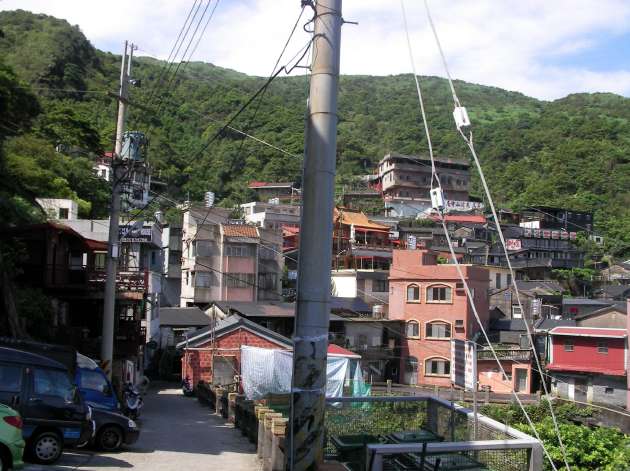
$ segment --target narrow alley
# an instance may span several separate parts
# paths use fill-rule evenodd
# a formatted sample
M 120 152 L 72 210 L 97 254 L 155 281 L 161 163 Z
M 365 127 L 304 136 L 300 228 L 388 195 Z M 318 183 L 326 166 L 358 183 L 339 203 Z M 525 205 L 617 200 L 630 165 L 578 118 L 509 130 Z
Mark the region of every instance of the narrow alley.
M 141 425 L 141 435 L 137 443 L 117 453 L 96 453 L 92 450 L 66 450 L 60 461 L 53 466 L 27 464 L 24 469 L 28 471 L 54 471 L 116 469 L 132 469 L 142 471 L 178 470 L 192 471 L 212 469 L 216 470 L 247 471 L 259 469 L 254 446 L 222 418 L 213 414 L 212 410 L 202 405 L 194 398 L 183 397 L 180 389 L 155 389 L 150 391 L 145 398 L 145 406 L 139 421 Z

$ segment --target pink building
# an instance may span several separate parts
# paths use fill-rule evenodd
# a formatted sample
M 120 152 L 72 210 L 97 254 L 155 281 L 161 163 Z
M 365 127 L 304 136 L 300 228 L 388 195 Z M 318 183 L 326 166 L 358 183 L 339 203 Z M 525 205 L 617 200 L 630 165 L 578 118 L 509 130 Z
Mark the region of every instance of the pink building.
M 450 339 L 472 339 L 480 329 L 477 323 L 455 266 L 451 264 L 437 264 L 437 253 L 424 250 L 393 250 L 393 263 L 390 270 L 390 302 L 389 319 L 405 321 L 405 325 L 401 358 L 401 381 L 405 383 L 445 386 L 450 386 Z M 485 328 L 489 322 L 487 288 L 489 280 L 488 270 L 477 266 L 460 265 L 474 298 L 474 303 Z

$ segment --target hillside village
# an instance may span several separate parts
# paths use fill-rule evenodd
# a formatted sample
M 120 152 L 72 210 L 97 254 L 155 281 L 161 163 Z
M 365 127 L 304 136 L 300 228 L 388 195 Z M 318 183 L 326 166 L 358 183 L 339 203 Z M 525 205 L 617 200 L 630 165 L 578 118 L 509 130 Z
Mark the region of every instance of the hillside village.
M 609 434 L 622 462 L 630 454 L 630 344 L 629 98 L 608 94 L 578 94 L 548 103 L 496 88 L 455 81 L 468 106 L 493 199 L 489 198 L 468 148 L 454 138 L 447 80 L 425 76 L 428 118 L 434 126 L 434 147 L 426 151 L 411 75 L 340 77 L 338 141 L 333 151 L 334 196 L 311 188 L 303 156 L 308 145 L 303 104 L 308 94 L 308 80 L 295 76 L 269 80 L 190 60 L 168 83 L 171 63 L 126 53 L 121 56 L 95 49 L 76 26 L 46 15 L 0 10 L 0 173 L 5 183 L 0 190 L 0 264 L 1 288 L 0 350 L 36 353 L 54 361 L 63 352 L 89 357 L 102 376 L 101 394 L 121 401 L 112 411 L 129 416 L 133 385 L 156 383 L 158 388 L 147 395 L 147 437 L 169 408 L 189 425 L 200 413 L 166 395 L 194 395 L 223 418 L 202 419 L 180 440 L 189 442 L 209 428 L 208 443 L 224 438 L 238 453 L 251 454 L 247 439 L 258 449 L 249 466 L 220 461 L 226 469 L 287 469 L 294 394 L 310 390 L 297 388 L 291 373 L 309 341 L 315 353 L 323 341 L 322 452 L 337 469 L 498 469 L 502 454 L 515 470 L 558 469 L 570 461 L 576 470 L 598 468 L 609 456 L 589 465 L 578 451 L 568 458 L 561 433 Z M 305 273 L 322 269 L 331 286 L 323 286 L 328 329 L 324 335 L 297 335 L 307 301 L 298 289 Z M 9 361 L 0 356 L 0 402 L 19 407 L 2 369 Z M 319 260 L 305 258 L 316 231 L 326 252 Z M 52 432 L 33 426 L 25 446 L 43 464 L 32 442 Z M 330 195 L 333 211 L 309 220 L 306 208 L 325 208 Z M 222 434 L 227 422 L 247 437 Z M 112 321 L 110 359 L 103 346 Z M 107 445 L 93 425 L 92 440 Z M 207 443 L 189 453 L 203 455 Z M 415 449 L 396 452 L 406 442 Z M 27 57 L 38 43 L 41 53 Z M 166 82 L 170 91 L 155 93 Z M 360 444 L 343 442 L 360 436 Z

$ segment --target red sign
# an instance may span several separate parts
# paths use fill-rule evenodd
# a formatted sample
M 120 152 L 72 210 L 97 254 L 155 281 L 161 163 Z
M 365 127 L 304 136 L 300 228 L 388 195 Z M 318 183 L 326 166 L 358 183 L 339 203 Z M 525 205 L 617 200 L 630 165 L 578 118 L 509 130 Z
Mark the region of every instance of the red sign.
M 522 246 L 521 241 L 520 239 L 507 239 L 506 242 L 506 246 L 507 250 L 515 251 L 517 250 L 521 250 Z

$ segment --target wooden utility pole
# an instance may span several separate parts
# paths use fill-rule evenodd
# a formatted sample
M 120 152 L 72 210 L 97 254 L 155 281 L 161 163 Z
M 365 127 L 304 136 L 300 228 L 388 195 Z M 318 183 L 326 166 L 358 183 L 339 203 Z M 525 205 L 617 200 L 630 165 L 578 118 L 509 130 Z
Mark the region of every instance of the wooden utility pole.
M 104 296 L 104 306 L 102 330 L 101 357 L 101 364 L 108 377 L 111 379 L 112 371 L 115 318 L 116 290 L 117 266 L 120 249 L 119 242 L 120 192 L 125 176 L 125 171 L 121 157 L 128 99 L 129 74 L 131 69 L 131 57 L 127 55 L 130 48 L 133 54 L 133 45 L 129 46 L 125 40 L 124 51 L 122 58 L 118 99 L 118 109 L 115 148 L 111 166 L 112 170 L 111 175 L 112 190 L 108 239 L 108 252 L 106 268 L 106 280 Z
M 313 57 L 306 130 L 299 257 L 298 261 L 297 304 L 295 324 L 288 460 L 290 470 L 316 469 L 323 461 L 323 450 L 327 353 L 329 324 L 332 254 L 334 187 L 336 159 L 337 111 L 337 101 L 339 74 L 342 0 L 317 0 L 315 7 Z

